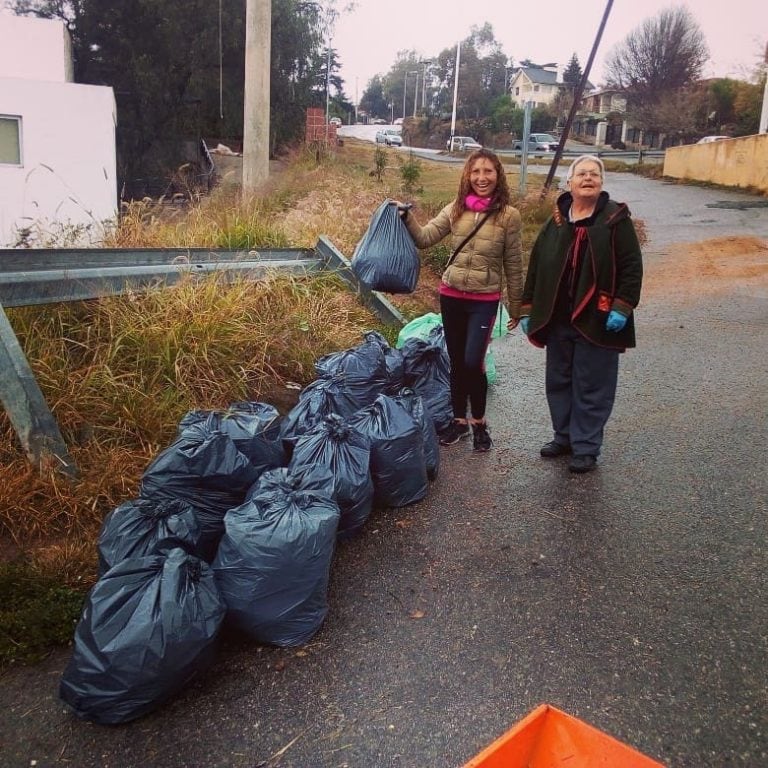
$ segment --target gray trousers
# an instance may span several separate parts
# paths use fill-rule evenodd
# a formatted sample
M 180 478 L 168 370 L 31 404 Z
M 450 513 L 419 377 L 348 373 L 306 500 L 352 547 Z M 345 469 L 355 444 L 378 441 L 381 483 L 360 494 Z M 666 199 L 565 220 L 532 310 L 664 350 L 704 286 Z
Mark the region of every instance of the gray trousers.
M 603 431 L 613 407 L 617 383 L 619 352 L 597 346 L 589 342 L 570 325 L 556 324 L 549 331 L 546 349 L 546 371 L 545 388 L 556 442 L 565 445 L 571 445 L 574 455 L 599 455 L 603 439 Z

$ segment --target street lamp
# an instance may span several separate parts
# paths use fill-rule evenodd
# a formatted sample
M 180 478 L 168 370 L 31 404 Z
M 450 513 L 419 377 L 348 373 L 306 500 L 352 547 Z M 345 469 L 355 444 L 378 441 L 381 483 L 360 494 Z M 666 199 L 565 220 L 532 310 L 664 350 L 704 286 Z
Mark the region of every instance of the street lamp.
M 458 83 L 460 60 L 460 41 L 458 41 L 456 48 L 456 59 L 454 77 L 453 102 L 449 146 L 452 151 L 453 138 L 455 134 L 456 116 L 458 89 Z

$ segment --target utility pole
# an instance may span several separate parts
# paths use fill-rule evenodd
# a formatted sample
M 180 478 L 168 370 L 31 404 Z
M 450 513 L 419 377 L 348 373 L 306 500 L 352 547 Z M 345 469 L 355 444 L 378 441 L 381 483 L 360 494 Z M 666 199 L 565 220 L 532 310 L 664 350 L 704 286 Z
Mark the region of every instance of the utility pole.
M 766 81 L 764 87 L 763 99 L 758 133 L 763 134 L 768 133 L 768 43 L 766 43 L 766 47 L 764 59 Z
M 574 93 L 574 100 L 563 129 L 557 149 L 541 192 L 541 200 L 545 197 L 550 187 L 572 125 L 585 86 L 606 24 L 613 4 L 613 0 L 608 0 L 587 62 L 578 85 Z
M 268 178 L 269 172 L 270 100 L 271 30 L 271 0 L 246 0 L 245 84 L 244 93 L 243 160 L 243 173 L 242 190 L 244 195 L 252 194 L 256 188 Z

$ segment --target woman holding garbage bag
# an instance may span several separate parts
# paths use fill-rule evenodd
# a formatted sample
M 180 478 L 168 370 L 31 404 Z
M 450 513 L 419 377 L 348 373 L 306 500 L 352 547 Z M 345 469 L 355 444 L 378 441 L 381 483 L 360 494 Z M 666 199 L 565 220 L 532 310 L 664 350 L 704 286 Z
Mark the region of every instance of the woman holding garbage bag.
M 453 445 L 472 434 L 474 451 L 487 452 L 492 445 L 486 418 L 487 384 L 484 364 L 504 285 L 506 285 L 510 330 L 517 326 L 520 310 L 522 279 L 521 246 L 521 215 L 510 203 L 510 194 L 502 164 L 496 154 L 486 149 L 479 149 L 469 155 L 462 171 L 456 198 L 424 225 L 420 225 L 408 206 L 397 202 L 407 228 L 419 248 L 427 248 L 450 236 L 450 244 L 453 252 L 442 275 L 439 291 L 442 321 L 448 354 L 451 362 L 450 387 L 454 420 L 440 435 L 441 445 Z

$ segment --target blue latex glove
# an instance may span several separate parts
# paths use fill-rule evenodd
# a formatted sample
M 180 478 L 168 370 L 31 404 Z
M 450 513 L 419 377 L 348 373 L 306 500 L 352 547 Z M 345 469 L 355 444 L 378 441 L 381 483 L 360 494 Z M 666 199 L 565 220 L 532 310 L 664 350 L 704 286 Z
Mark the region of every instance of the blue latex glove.
M 525 335 L 528 335 L 528 332 L 530 324 L 530 316 L 522 316 L 519 322 L 519 326 Z
M 613 309 L 609 314 L 606 321 L 606 330 L 613 332 L 618 332 L 623 329 L 627 321 L 627 317 Z

